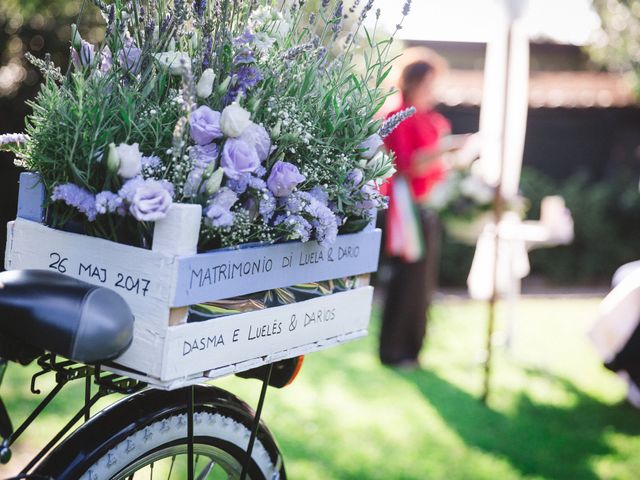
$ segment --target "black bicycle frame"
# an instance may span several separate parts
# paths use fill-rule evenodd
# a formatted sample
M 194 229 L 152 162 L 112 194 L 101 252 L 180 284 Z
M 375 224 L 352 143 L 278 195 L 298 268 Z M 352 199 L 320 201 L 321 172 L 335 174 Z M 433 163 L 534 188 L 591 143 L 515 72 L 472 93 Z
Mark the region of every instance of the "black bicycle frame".
M 38 453 L 22 470 L 19 475 L 8 480 L 28 479 L 33 480 L 56 480 L 41 475 L 29 473 L 80 420 L 88 421 L 91 417 L 91 409 L 99 399 L 114 393 L 132 395 L 147 387 L 146 383 L 116 374 L 105 373 L 99 365 L 89 366 L 66 360 L 57 361 L 56 354 L 46 353 L 36 360 L 41 370 L 33 375 L 30 387 L 32 394 L 41 394 L 40 390 L 36 388 L 38 378 L 51 372 L 55 373 L 56 385 L 14 432 L 9 415 L 0 397 L 0 434 L 3 440 L 0 446 L 0 463 L 7 464 L 12 456 L 10 448 L 71 380 L 85 379 L 84 401 L 82 406 L 67 423 Z M 260 428 L 260 420 L 273 367 L 269 365 L 264 374 L 260 396 L 251 428 L 251 434 L 241 472 L 240 480 L 246 480 L 251 462 L 253 448 Z M 186 389 L 187 394 L 185 401 L 187 408 L 187 446 L 188 480 L 194 480 L 194 403 L 195 385 Z M 0 384 L 1 384 L 8 362 L 0 357 Z M 92 394 L 92 383 L 98 386 L 98 391 Z

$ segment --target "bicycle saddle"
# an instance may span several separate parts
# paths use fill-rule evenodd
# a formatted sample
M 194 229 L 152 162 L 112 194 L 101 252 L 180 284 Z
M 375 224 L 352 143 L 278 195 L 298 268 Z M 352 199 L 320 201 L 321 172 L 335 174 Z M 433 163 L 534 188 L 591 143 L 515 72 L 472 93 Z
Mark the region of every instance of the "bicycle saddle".
M 43 270 L 19 270 L 0 273 L 0 336 L 60 355 L 75 361 L 85 363 L 96 363 L 112 359 L 123 353 L 132 342 L 134 317 L 124 299 L 114 291 L 86 283 L 55 272 Z

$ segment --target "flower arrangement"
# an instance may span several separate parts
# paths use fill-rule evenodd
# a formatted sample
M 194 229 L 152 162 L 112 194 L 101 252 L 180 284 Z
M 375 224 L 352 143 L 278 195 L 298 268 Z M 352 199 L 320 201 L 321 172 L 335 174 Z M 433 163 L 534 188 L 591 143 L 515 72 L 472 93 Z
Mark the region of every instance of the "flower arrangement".
M 374 118 L 389 93 L 381 87 L 390 70 L 390 50 L 394 37 L 377 40 L 380 10 L 373 12 L 373 0 L 345 7 L 342 1 L 321 0 L 315 9 L 301 1 L 238 0 L 115 0 L 111 3 L 94 0 L 106 23 L 104 40 L 99 46 L 88 43 L 74 25 L 72 29 L 70 70 L 64 74 L 48 59 L 28 58 L 44 73 L 45 81 L 28 117 L 25 134 L 0 135 L 0 148 L 16 153 L 16 164 L 39 173 L 47 193 L 47 222 L 54 227 L 80 229 L 84 233 L 149 248 L 154 222 L 164 218 L 173 202 L 201 204 L 203 213 L 199 247 L 204 250 L 258 241 L 314 240 L 329 246 L 338 234 L 362 231 L 387 203 L 375 186 L 393 173 L 392 158 L 381 150 L 382 140 L 410 111 L 383 122 Z M 410 1 L 404 2 L 402 20 L 409 13 Z M 375 15 L 371 29 L 365 28 L 366 18 Z
M 493 208 L 497 189 L 485 181 L 475 170 L 476 162 L 470 165 L 455 168 L 448 172 L 446 179 L 435 186 L 428 199 L 428 205 L 438 212 L 448 233 L 455 239 L 464 243 L 475 244 L 485 225 L 494 221 Z M 514 212 L 523 218 L 528 208 L 528 201 L 523 197 L 519 196 L 508 200 L 504 206 L 505 210 Z

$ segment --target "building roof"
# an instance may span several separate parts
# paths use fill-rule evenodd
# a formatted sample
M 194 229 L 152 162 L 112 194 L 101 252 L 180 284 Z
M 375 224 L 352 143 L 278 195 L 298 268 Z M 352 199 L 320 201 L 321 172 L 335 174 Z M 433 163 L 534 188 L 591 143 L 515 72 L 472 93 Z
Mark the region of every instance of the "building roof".
M 582 71 L 532 71 L 530 75 L 529 94 L 529 104 L 531 108 L 597 108 L 620 107 L 640 107 L 640 103 L 634 98 L 630 84 L 620 75 L 604 72 Z M 482 70 L 466 70 L 452 69 L 444 80 L 438 92 L 438 99 L 447 106 L 456 106 L 460 105 L 477 106 L 481 104 L 484 80 Z

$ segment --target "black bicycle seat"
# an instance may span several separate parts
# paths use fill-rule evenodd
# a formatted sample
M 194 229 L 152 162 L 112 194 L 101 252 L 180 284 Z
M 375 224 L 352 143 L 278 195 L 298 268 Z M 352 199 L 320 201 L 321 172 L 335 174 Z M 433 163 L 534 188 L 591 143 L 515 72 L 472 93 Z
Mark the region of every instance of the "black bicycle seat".
M 0 273 L 0 336 L 60 355 L 75 361 L 85 363 L 97 363 L 112 359 L 123 353 L 132 342 L 134 317 L 124 299 L 114 291 L 86 283 L 55 272 L 40 270 L 19 270 Z

